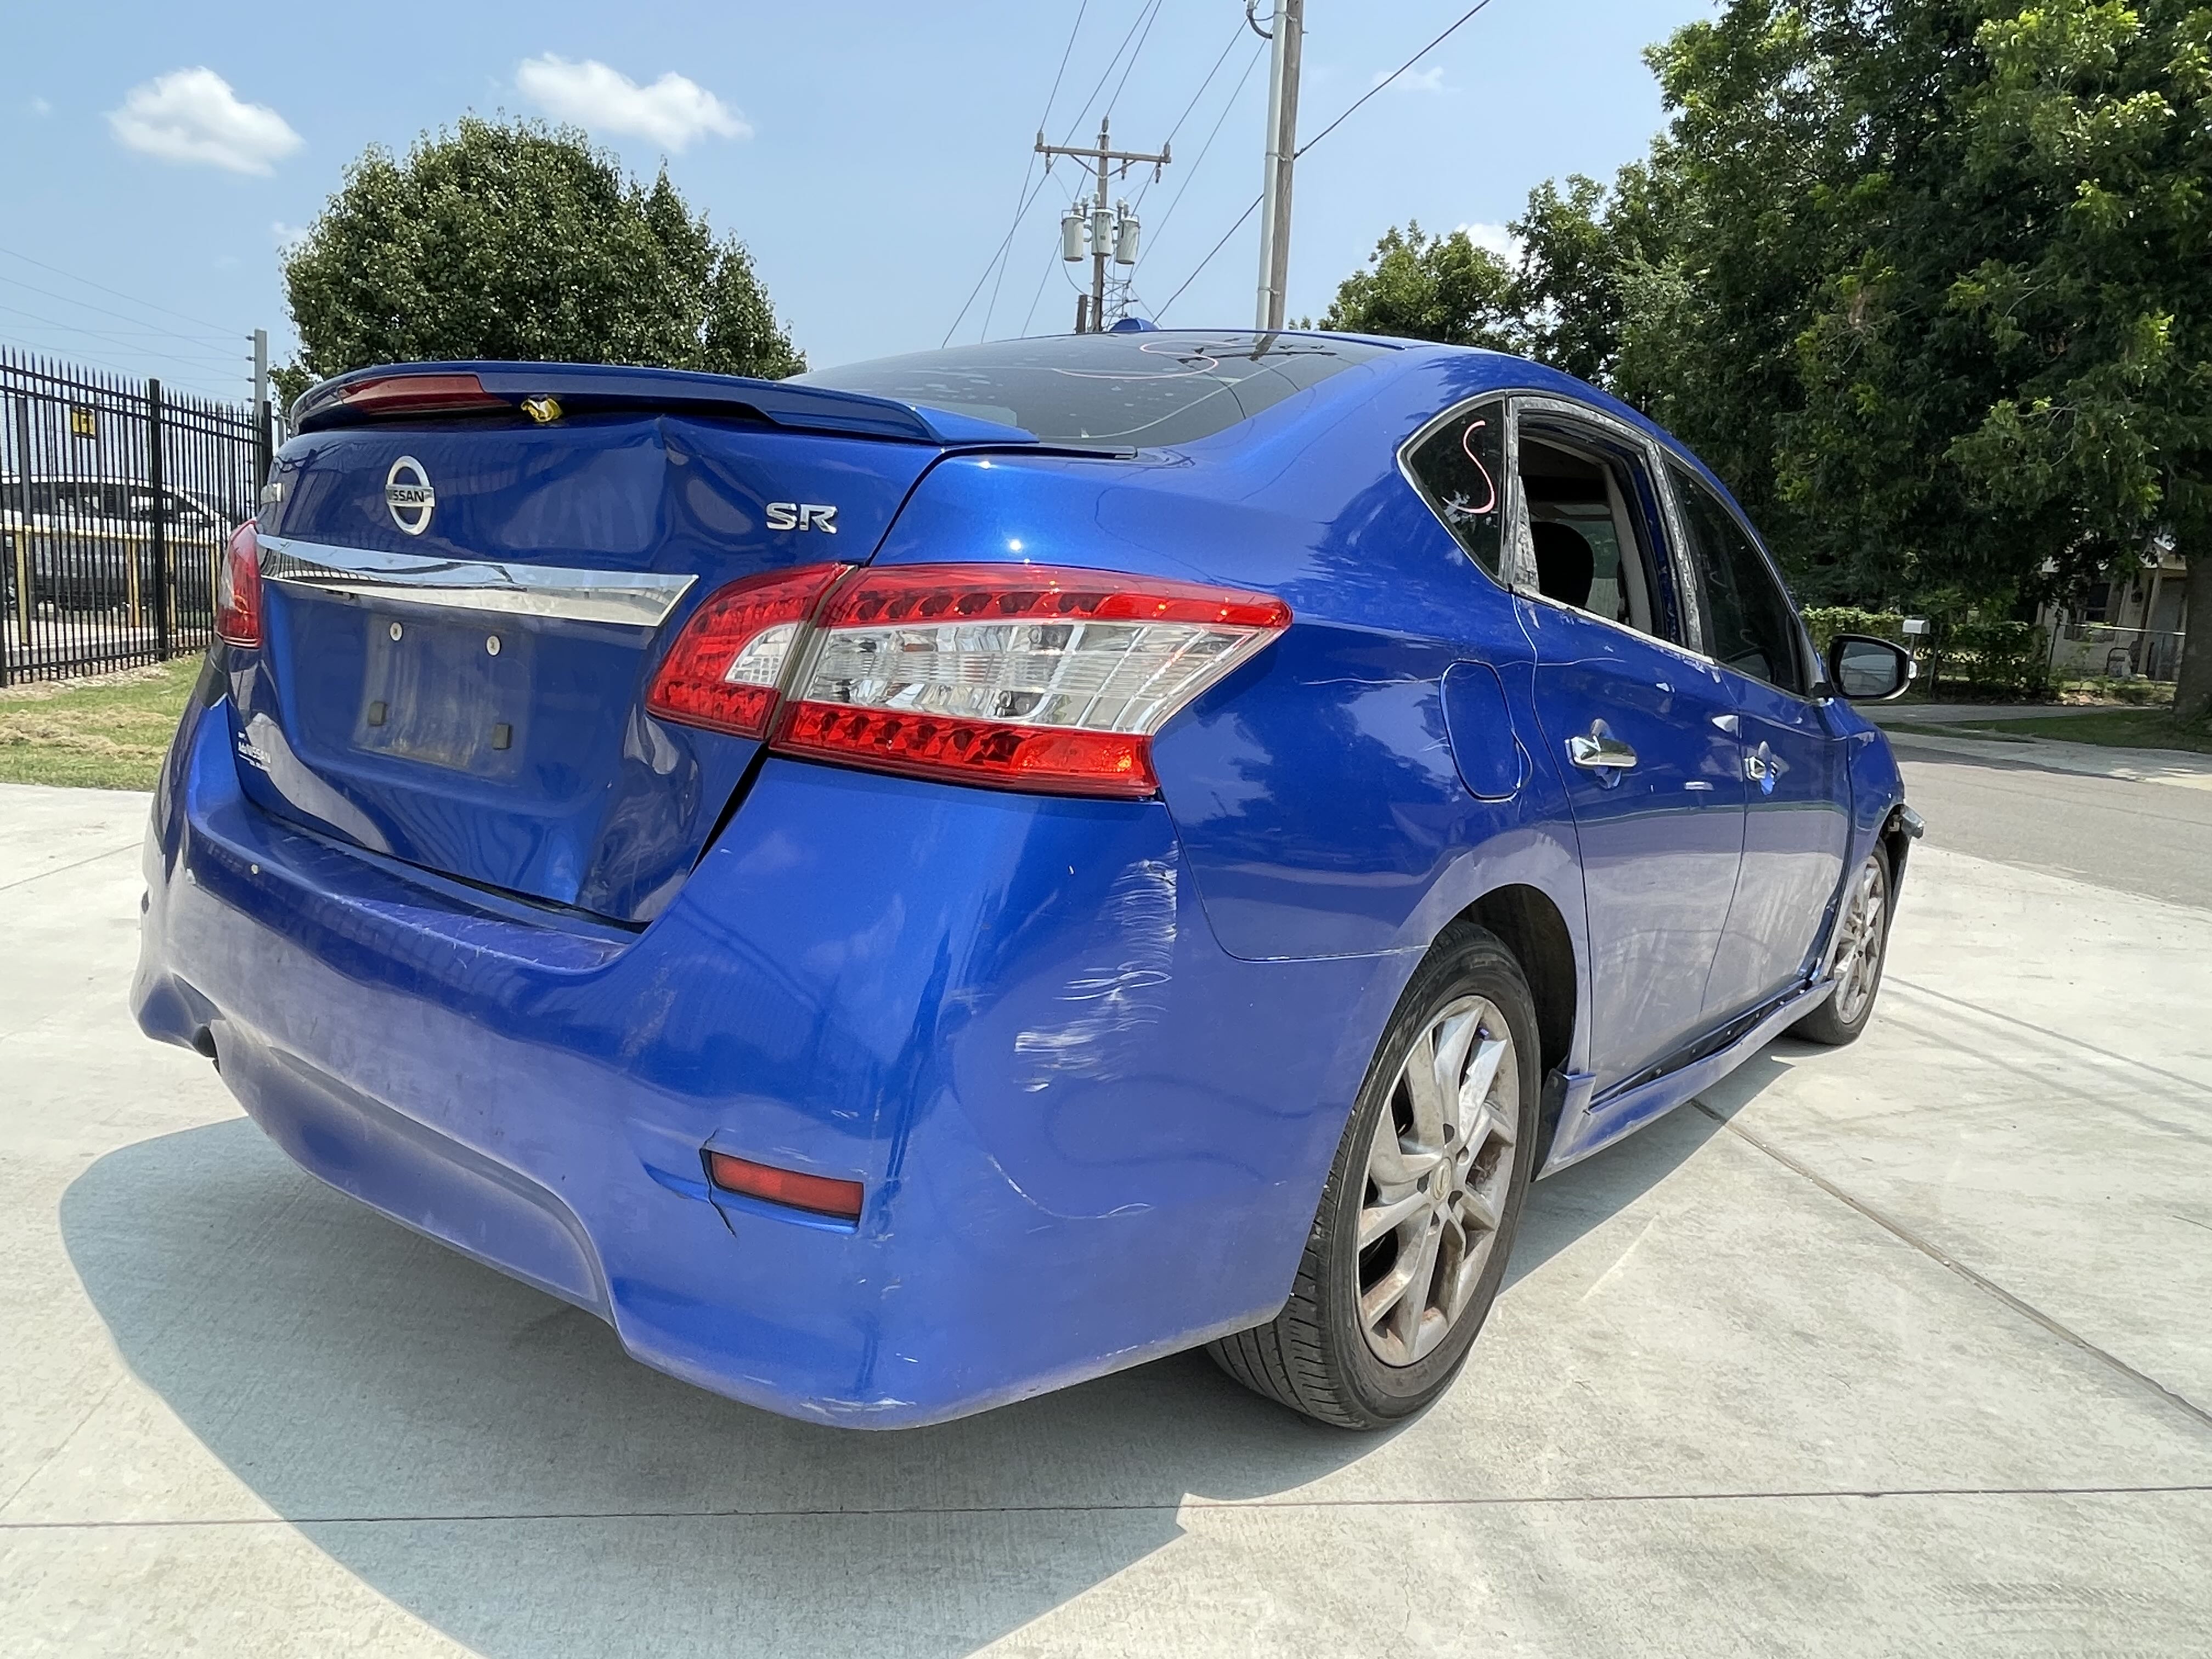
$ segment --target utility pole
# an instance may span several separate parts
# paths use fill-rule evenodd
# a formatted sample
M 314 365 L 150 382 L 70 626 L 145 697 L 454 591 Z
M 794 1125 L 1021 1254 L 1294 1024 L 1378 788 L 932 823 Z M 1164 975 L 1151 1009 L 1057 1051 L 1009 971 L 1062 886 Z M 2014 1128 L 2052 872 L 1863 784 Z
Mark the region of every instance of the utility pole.
M 252 334 L 253 358 L 252 408 L 255 428 L 255 448 L 257 471 L 253 489 L 256 500 L 272 465 L 273 450 L 269 393 L 268 337 L 266 329 L 256 329 Z
M 1096 193 L 1086 214 L 1077 201 L 1062 219 L 1062 258 L 1077 264 L 1085 257 L 1084 244 L 1087 234 L 1093 266 L 1092 283 L 1087 305 L 1079 303 L 1076 331 L 1103 331 L 1106 326 L 1108 261 L 1133 266 L 1139 253 L 1139 222 L 1123 203 L 1109 204 L 1110 169 L 1118 163 L 1124 179 L 1131 164 L 1152 164 L 1156 181 L 1173 157 L 1167 144 L 1158 155 L 1113 150 L 1110 145 L 1109 120 L 1103 117 L 1095 148 L 1081 149 L 1047 144 L 1040 131 L 1035 150 L 1050 160 L 1065 155 L 1095 172 Z
M 1275 0 L 1273 34 L 1259 30 L 1254 15 L 1257 0 L 1247 0 L 1248 22 L 1272 40 L 1271 68 L 1255 325 L 1262 331 L 1279 331 L 1285 324 L 1293 174 L 1297 149 L 1297 106 L 1302 53 L 1304 0 Z

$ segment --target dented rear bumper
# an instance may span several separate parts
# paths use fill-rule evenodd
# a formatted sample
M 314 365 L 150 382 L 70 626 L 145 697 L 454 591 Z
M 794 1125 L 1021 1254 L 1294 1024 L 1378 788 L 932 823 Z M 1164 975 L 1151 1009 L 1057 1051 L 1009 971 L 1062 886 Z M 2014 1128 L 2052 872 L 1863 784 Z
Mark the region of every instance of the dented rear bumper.
M 149 894 L 133 1006 L 149 1036 L 211 1048 L 243 1106 L 304 1168 L 405 1224 L 607 1318 L 635 1358 L 718 1392 L 793 1416 L 883 1427 L 953 1418 L 1263 1322 L 1285 1298 L 1365 1054 L 1346 1036 L 1375 1026 L 1409 964 L 1391 957 L 1255 963 L 1227 956 L 1212 938 L 1162 805 L 1004 795 L 773 760 L 667 911 L 635 933 L 525 910 L 284 826 L 242 798 L 210 678 L 171 758 L 146 852 Z M 709 1190 L 702 1176 L 704 1148 L 865 1185 L 856 1226 Z

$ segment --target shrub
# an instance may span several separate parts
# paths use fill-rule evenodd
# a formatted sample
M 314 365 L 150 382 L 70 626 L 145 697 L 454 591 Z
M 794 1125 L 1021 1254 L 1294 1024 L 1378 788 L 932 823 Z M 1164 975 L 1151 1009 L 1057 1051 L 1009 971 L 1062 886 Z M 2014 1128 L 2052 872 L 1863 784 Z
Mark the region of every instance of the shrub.
M 2039 699 L 2048 695 L 2049 639 L 2043 629 L 2032 623 L 2011 621 L 1949 621 L 1938 627 L 1926 658 L 1929 695 L 1934 696 L 1942 678 L 1983 694 Z
M 1903 642 L 1903 615 L 1890 611 L 1871 611 L 1847 605 L 1808 609 L 1801 612 L 1818 649 L 1824 656 L 1833 637 L 1838 634 L 1863 634 Z

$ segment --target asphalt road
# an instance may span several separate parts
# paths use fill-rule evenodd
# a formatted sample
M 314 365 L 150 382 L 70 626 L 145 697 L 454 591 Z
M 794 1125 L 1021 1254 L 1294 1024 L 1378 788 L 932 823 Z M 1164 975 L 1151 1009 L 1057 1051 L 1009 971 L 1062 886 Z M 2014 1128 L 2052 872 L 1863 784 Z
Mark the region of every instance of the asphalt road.
M 1906 780 L 1908 798 L 1929 823 L 1924 843 L 2163 902 L 2212 909 L 2212 790 L 2052 771 L 1996 753 L 1984 760 L 1916 745 L 1906 733 L 1892 738 Z

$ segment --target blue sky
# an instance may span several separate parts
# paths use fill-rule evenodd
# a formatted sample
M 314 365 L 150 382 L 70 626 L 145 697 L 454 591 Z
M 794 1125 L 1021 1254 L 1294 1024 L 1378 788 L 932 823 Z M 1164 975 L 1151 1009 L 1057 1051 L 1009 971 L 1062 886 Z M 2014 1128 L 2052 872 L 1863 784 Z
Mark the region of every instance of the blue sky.
M 1077 179 L 1060 162 L 1013 236 L 1001 280 L 989 263 L 1014 217 L 1036 131 L 1065 51 L 1068 58 L 1048 125 L 1060 141 L 1136 26 L 1141 48 L 1112 70 L 1080 136 L 1109 100 L 1117 144 L 1150 151 L 1172 131 L 1176 162 L 1141 200 L 1146 245 L 1136 282 L 1149 310 L 1164 305 L 1258 191 L 1267 66 L 1261 61 L 1231 95 L 1258 48 L 1231 0 L 981 0 L 955 7 L 816 0 L 805 4 L 579 3 L 252 7 L 201 3 L 12 6 L 0 123 L 0 341 L 213 391 L 243 391 L 245 332 L 265 325 L 281 362 L 292 343 L 276 262 L 282 240 L 311 220 L 365 144 L 397 148 L 465 112 L 575 115 L 636 172 L 666 163 L 687 198 L 747 240 L 777 306 L 816 367 L 939 344 L 985 270 L 994 272 L 954 337 L 991 336 L 1066 329 L 1075 294 L 1055 257 L 1058 215 Z M 1317 312 L 1389 224 L 1501 226 L 1545 177 L 1608 172 L 1640 153 L 1664 118 L 1641 48 L 1711 8 L 1706 0 L 1499 0 L 1313 149 L 1298 169 L 1290 301 L 1292 314 Z M 1310 0 L 1302 132 L 1310 137 L 1464 10 L 1465 0 Z M 1241 325 L 1250 319 L 1256 258 L 1255 215 L 1173 302 L 1170 322 Z

